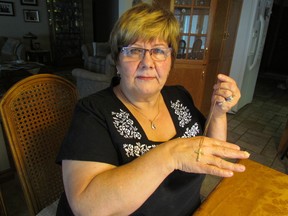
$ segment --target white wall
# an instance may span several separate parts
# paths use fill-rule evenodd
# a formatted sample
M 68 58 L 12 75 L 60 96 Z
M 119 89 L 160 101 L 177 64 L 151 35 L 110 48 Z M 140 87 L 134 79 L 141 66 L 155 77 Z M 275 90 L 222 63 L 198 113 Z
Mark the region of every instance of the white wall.
M 47 12 L 46 1 L 38 0 L 38 6 L 21 5 L 20 0 L 8 1 L 13 2 L 14 8 L 14 12 L 15 16 L 0 16 L 0 36 L 14 37 L 20 39 L 23 43 L 29 47 L 29 40 L 23 38 L 23 35 L 29 33 L 27 32 L 31 32 L 36 35 L 37 35 L 38 39 L 33 42 L 39 42 L 42 49 L 50 49 L 49 27 L 48 26 Z M 24 22 L 23 9 L 35 10 L 39 11 L 40 22 L 38 23 Z
M 29 39 L 24 39 L 23 35 L 29 32 L 33 33 L 33 34 L 37 35 L 38 39 L 32 41 L 35 42 L 39 42 L 42 49 L 46 49 L 50 50 L 50 35 L 48 19 L 47 5 L 45 0 L 38 0 L 38 6 L 21 5 L 20 0 L 14 0 L 13 3 L 15 16 L 0 16 L 0 36 L 12 37 L 19 39 L 28 47 L 30 47 Z M 85 36 L 84 41 L 92 41 L 93 37 L 93 30 L 92 7 L 92 0 L 83 0 L 84 21 L 87 26 L 84 30 L 84 34 Z M 39 10 L 40 22 L 38 23 L 24 22 L 23 9 L 35 10 Z
M 119 17 L 128 9 L 132 7 L 133 0 L 119 0 Z M 150 3 L 153 1 L 151 0 L 142 0 L 142 2 Z
M 35 42 L 39 42 L 42 49 L 46 49 L 50 50 L 50 36 L 48 18 L 47 8 L 46 1 L 42 0 L 38 0 L 38 6 L 21 5 L 20 0 L 9 0 L 9 2 L 13 2 L 15 16 L 0 16 L 0 36 L 12 37 L 19 39 L 28 47 L 30 46 L 28 39 L 24 39 L 23 35 L 31 32 L 36 35 L 37 35 L 38 39 L 32 41 Z M 93 31 L 92 8 L 92 0 L 83 0 L 84 20 L 84 28 L 85 36 L 84 41 L 92 41 L 93 37 Z M 40 22 L 38 23 L 24 22 L 23 9 L 38 10 L 40 18 Z M 128 9 L 132 7 L 133 0 L 119 0 L 119 17 Z M 153 0 L 141 0 L 144 2 L 151 3 Z
M 119 0 L 119 17 L 128 9 L 132 7 L 132 4 L 133 0 Z

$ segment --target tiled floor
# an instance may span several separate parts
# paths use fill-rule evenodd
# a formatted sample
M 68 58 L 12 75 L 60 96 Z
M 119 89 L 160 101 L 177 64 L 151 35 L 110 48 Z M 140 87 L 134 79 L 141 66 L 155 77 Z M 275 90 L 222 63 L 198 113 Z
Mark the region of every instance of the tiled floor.
M 277 86 L 282 83 L 274 80 L 258 78 L 254 99 L 252 103 L 247 105 L 235 114 L 229 114 L 228 137 L 228 141 L 235 143 L 239 145 L 251 153 L 250 159 L 251 159 L 284 173 L 287 172 L 287 159 L 281 161 L 277 155 L 277 148 L 288 117 L 288 90 Z M 28 214 L 24 198 L 17 178 L 1 185 L 9 216 L 27 216 Z M 219 182 L 222 178 L 211 176 L 207 176 L 204 182 L 201 192 L 205 199 L 209 194 Z

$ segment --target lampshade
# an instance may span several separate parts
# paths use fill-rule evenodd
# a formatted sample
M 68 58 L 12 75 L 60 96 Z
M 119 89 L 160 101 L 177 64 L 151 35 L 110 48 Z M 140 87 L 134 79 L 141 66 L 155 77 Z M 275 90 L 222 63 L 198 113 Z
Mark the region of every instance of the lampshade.
M 23 38 L 33 39 L 37 39 L 37 36 L 30 32 L 26 33 L 28 34 L 23 35 Z

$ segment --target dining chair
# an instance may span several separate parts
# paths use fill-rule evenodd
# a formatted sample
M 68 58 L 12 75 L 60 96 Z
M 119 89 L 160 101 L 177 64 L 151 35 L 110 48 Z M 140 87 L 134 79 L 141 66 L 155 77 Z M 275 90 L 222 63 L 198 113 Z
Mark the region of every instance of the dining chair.
M 202 41 L 199 37 L 198 40 L 197 38 L 193 44 L 191 55 L 191 58 L 194 59 L 200 59 L 204 57 L 201 55 L 201 51 Z
M 78 93 L 74 84 L 67 80 L 59 76 L 51 74 L 38 74 L 26 78 L 13 85 L 4 95 L 0 104 L 0 109 L 3 125 L 15 166 L 29 211 L 31 215 L 40 215 L 43 211 L 47 215 L 50 210 L 46 208 L 52 207 L 52 215 L 55 215 L 57 205 L 60 195 L 63 191 L 63 184 L 62 180 L 61 167 L 55 163 L 56 156 L 62 141 L 69 127 L 75 105 L 78 99 Z
M 180 58 L 185 58 L 186 43 L 186 41 L 182 39 L 179 41 L 178 48 L 177 56 L 178 60 Z

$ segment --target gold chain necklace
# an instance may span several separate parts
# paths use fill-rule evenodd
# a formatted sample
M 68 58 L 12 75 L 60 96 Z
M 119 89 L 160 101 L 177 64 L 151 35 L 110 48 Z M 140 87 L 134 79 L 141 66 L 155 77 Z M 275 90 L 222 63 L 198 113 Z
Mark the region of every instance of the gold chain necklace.
M 130 104 L 134 110 L 140 114 L 146 119 L 150 122 L 151 128 L 152 130 L 156 130 L 157 128 L 155 122 L 155 121 L 159 115 L 160 113 L 160 97 L 159 95 L 157 99 L 158 107 L 158 112 L 157 114 L 152 120 L 150 119 L 145 115 L 141 112 L 140 112 L 139 108 L 136 107 L 126 96 L 122 91 L 120 87 L 119 89 L 121 94 L 125 99 Z

